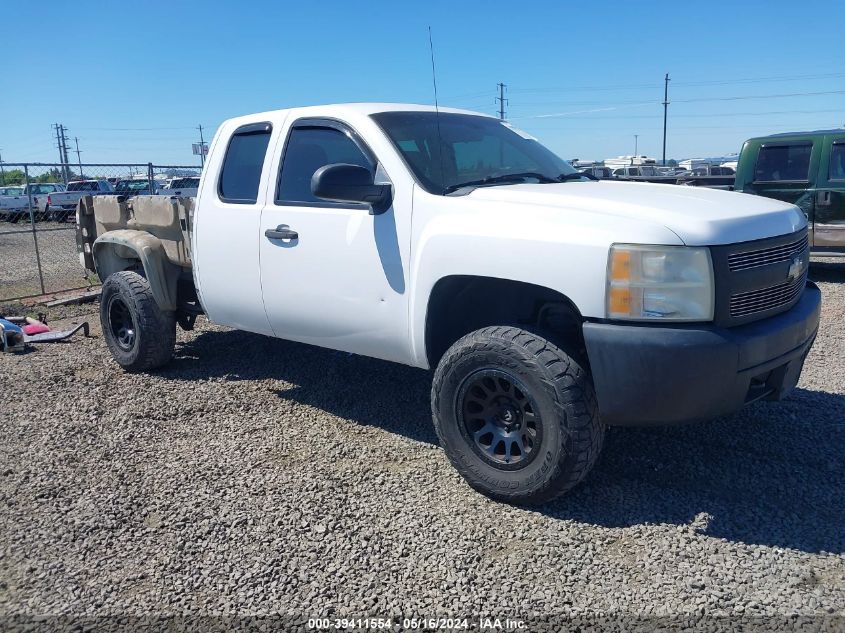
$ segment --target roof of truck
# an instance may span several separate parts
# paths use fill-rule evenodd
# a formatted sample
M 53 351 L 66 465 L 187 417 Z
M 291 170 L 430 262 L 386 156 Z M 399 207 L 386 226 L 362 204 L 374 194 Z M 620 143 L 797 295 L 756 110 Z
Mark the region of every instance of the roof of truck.
M 805 131 L 787 132 L 758 136 L 751 140 L 771 138 L 777 138 L 797 136 L 810 136 L 834 134 L 840 134 L 845 133 L 845 128 L 838 128 L 834 129 L 829 129 Z
M 294 112 L 331 109 L 347 110 L 366 115 L 384 112 L 405 111 L 415 111 L 434 112 L 438 110 L 434 105 L 428 105 L 401 103 L 340 103 L 293 107 L 245 115 L 251 118 L 258 117 L 275 112 Z M 469 110 L 439 106 L 439 113 L 457 113 L 493 117 L 489 115 Z

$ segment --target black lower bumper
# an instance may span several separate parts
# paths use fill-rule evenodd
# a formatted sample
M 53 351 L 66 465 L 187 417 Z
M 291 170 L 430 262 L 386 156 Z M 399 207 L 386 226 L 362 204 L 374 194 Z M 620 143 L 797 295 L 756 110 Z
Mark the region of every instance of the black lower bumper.
M 817 286 L 810 282 L 798 303 L 786 313 L 731 329 L 697 325 L 659 326 L 588 322 L 584 324 L 584 335 L 601 416 L 610 425 L 667 424 L 706 419 L 728 414 L 757 399 L 781 399 L 797 384 L 804 360 L 815 339 L 820 317 L 821 293 Z

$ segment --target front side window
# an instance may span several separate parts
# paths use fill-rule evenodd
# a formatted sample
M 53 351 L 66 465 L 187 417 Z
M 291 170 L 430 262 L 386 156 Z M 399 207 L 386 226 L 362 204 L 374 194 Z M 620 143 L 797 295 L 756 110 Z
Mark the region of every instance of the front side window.
M 845 180 L 845 141 L 835 142 L 831 148 L 829 174 L 829 180 Z
M 512 184 L 516 182 L 556 182 L 562 175 L 579 174 L 576 170 L 530 136 L 497 119 L 476 115 L 427 111 L 407 112 L 396 111 L 373 114 L 372 117 L 384 131 L 401 154 L 421 185 L 431 193 L 446 194 L 468 183 L 476 184 L 487 179 L 497 179 L 499 184 Z M 515 177 L 507 180 L 509 174 Z
M 795 181 L 807 181 L 809 176 L 809 169 L 812 150 L 812 142 L 800 142 L 792 144 L 787 143 L 770 145 L 763 145 L 760 149 L 755 168 L 754 180 L 760 182 Z
M 235 131 L 231 138 L 225 155 L 219 183 L 219 194 L 222 200 L 241 204 L 256 203 L 261 174 L 271 134 L 271 127 L 268 122 L 244 126 Z
M 302 203 L 327 203 L 313 195 L 311 188 L 312 177 L 317 170 L 326 165 L 338 163 L 352 164 L 364 167 L 373 172 L 374 167 L 358 145 L 345 133 L 338 129 L 326 127 L 305 126 L 292 128 L 288 139 L 281 168 L 276 199 L 277 203 L 293 202 Z

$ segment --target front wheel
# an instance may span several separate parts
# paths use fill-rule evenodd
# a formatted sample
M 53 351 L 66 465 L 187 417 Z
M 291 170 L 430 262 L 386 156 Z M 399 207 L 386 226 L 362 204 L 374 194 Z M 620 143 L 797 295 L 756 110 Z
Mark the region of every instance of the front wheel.
M 594 464 L 603 445 L 604 427 L 598 415 L 596 400 L 589 373 L 579 362 L 542 336 L 514 327 L 494 326 L 473 332 L 460 339 L 445 353 L 436 370 L 432 388 L 432 406 L 435 429 L 450 461 L 473 488 L 494 499 L 521 504 L 536 504 L 548 501 L 570 490 L 583 480 Z
M 122 271 L 110 275 L 103 284 L 100 306 L 100 319 L 105 340 L 114 359 L 127 371 L 136 372 L 154 369 L 165 364 L 171 359 L 175 344 L 175 313 L 161 310 L 155 300 L 148 279 L 133 271 Z

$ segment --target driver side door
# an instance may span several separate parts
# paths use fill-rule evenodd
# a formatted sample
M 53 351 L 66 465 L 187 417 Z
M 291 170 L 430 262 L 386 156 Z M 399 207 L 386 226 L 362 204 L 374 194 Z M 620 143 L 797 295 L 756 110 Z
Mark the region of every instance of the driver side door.
M 260 240 L 260 268 L 265 310 L 275 336 L 282 338 L 390 360 L 404 361 L 407 347 L 408 318 L 406 278 L 410 244 L 399 244 L 393 206 L 383 213 L 374 214 L 368 204 L 329 201 L 316 198 L 311 191 L 311 180 L 315 171 L 328 164 L 345 163 L 365 167 L 374 175 L 381 169 L 377 157 L 350 127 L 337 121 L 322 119 L 301 119 L 290 125 L 281 154 L 274 192 L 268 199 L 262 212 Z

